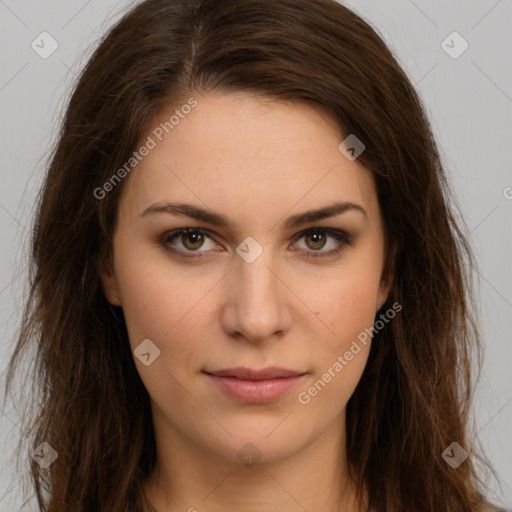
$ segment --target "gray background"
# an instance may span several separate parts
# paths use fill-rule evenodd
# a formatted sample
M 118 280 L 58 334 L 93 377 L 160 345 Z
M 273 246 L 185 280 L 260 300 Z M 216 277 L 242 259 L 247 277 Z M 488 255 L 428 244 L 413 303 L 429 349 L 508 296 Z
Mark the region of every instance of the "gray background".
M 512 299 L 512 231 L 511 227 L 512 211 L 512 77 L 510 55 L 512 44 L 512 0 L 461 0 L 448 2 L 427 0 L 352 0 L 345 3 L 373 24 L 391 47 L 423 98 L 462 212 L 469 229 L 478 258 L 480 287 L 478 297 L 486 354 L 473 411 L 475 429 L 502 484 L 501 490 L 495 481 L 489 481 L 489 492 L 495 502 L 503 506 L 512 504 L 512 380 L 510 376 Z M 1 121 L 0 152 L 1 156 L 0 221 L 0 373 L 4 370 L 16 333 L 24 300 L 28 234 L 34 202 L 50 146 L 54 141 L 59 120 L 74 79 L 102 34 L 133 3 L 116 0 L 0 0 L 0 103 Z M 0 511 L 37 510 L 29 501 L 22 509 L 22 489 L 14 472 L 15 447 L 21 432 L 18 425 L 19 417 L 12 403 L 2 404 L 0 420 Z M 50 34 L 60 45 L 50 57 L 43 59 L 30 46 L 44 30 Z M 470 46 L 457 58 L 450 57 L 440 45 L 453 31 L 458 31 Z

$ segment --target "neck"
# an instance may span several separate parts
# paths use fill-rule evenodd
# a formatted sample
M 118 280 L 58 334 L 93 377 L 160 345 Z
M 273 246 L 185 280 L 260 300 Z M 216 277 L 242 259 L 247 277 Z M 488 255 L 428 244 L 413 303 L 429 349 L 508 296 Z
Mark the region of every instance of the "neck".
M 163 423 L 154 421 L 157 444 L 157 461 L 153 472 L 143 483 L 144 490 L 155 512 L 185 511 L 190 512 L 223 512 L 230 509 L 239 512 L 266 512 L 273 509 L 282 512 L 294 512 L 298 510 L 358 512 L 362 509 L 356 503 L 354 486 L 349 477 L 345 453 L 344 418 L 340 418 L 333 423 L 326 432 L 299 452 L 287 457 L 276 456 L 269 462 L 260 461 L 251 466 L 228 460 L 218 454 L 197 446 L 179 431 L 166 425 L 165 431 L 156 427 Z

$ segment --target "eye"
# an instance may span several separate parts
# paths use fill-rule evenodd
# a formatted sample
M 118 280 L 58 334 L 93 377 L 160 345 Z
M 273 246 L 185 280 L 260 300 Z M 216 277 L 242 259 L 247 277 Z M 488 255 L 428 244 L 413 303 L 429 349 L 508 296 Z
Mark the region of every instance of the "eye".
M 211 236 L 208 232 L 198 228 L 186 228 L 167 233 L 162 236 L 161 243 L 165 249 L 179 257 L 188 258 L 203 257 L 197 254 L 191 255 L 186 254 L 193 252 L 198 253 L 202 253 L 220 246 L 214 242 Z
M 327 228 L 311 228 L 306 231 L 301 233 L 296 240 L 300 242 L 303 238 L 304 244 L 293 242 L 293 248 L 305 251 L 305 258 L 320 258 L 334 256 L 340 253 L 344 246 L 352 244 L 352 239 L 347 233 L 340 231 Z

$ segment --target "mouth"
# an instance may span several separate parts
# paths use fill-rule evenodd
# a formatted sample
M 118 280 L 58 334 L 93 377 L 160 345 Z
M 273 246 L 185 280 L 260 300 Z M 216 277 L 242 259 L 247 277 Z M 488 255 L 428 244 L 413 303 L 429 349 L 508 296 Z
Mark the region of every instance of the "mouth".
M 203 371 L 215 386 L 226 395 L 233 399 L 244 403 L 255 404 L 269 403 L 278 399 L 283 396 L 305 378 L 306 373 L 282 368 L 273 367 L 259 370 L 245 368 L 232 368 L 209 372 Z

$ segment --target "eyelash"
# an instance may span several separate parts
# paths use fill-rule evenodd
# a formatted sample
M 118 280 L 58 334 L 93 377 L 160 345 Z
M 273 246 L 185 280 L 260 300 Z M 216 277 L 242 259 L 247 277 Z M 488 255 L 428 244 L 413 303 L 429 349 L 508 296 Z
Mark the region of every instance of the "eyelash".
M 316 227 L 302 231 L 296 235 L 295 242 L 310 234 L 325 234 L 337 240 L 340 244 L 336 249 L 332 249 L 328 251 L 316 251 L 312 250 L 306 251 L 306 259 L 312 258 L 316 259 L 323 258 L 331 258 L 340 253 L 345 246 L 351 246 L 353 241 L 351 236 L 342 231 L 334 230 L 330 228 Z M 205 257 L 201 253 L 209 251 L 197 251 L 201 255 L 189 255 L 185 252 L 170 245 L 170 242 L 179 235 L 187 233 L 199 233 L 213 240 L 210 232 L 200 228 L 185 228 L 165 233 L 160 239 L 160 243 L 164 249 L 179 258 L 191 260 Z M 187 251 L 194 254 L 196 251 Z

